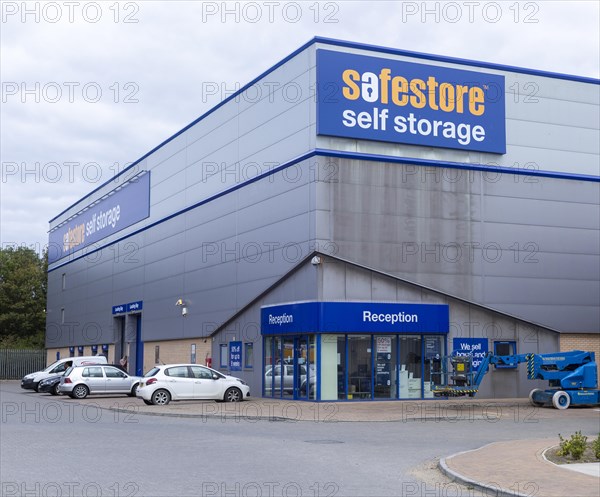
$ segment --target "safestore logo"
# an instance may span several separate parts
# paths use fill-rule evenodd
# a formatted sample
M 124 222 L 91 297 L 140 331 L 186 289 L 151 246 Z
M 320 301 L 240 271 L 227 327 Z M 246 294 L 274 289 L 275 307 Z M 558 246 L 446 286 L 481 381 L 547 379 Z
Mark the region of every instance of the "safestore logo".
M 317 134 L 360 139 L 477 151 L 502 154 L 506 152 L 505 123 L 504 76 L 450 68 L 325 50 L 317 50 L 317 77 L 318 95 Z

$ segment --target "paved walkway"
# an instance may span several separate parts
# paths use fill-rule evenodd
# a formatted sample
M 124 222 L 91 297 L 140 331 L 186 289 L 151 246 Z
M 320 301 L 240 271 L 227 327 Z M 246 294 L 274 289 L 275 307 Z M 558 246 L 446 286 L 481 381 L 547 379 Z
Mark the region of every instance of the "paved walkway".
M 449 477 L 481 489 L 485 489 L 493 495 L 509 495 L 555 497 L 575 496 L 580 497 L 598 497 L 600 493 L 600 481 L 598 477 L 567 469 L 562 465 L 556 465 L 544 459 L 543 452 L 548 448 L 557 444 L 555 439 L 530 439 L 526 440 L 493 443 L 476 450 L 460 453 L 441 460 L 440 467 Z

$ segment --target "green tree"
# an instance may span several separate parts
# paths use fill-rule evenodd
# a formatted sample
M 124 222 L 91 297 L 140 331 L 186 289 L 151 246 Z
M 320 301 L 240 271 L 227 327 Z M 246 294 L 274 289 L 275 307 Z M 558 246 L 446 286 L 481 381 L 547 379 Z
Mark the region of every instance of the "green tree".
M 47 287 L 47 252 L 40 258 L 34 250 L 24 247 L 14 248 L 0 248 L 0 347 L 7 348 L 36 348 L 44 346 L 45 324 L 45 314 Z

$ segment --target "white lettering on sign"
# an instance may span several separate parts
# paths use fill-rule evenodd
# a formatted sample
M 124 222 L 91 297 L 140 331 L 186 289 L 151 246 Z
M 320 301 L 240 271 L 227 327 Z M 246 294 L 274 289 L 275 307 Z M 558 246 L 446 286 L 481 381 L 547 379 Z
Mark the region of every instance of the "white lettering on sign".
M 282 326 L 280 325 L 286 324 L 293 323 L 293 315 L 289 315 L 285 313 L 284 314 L 275 316 L 269 314 L 269 324 L 272 325 L 277 325 Z
M 410 314 L 402 312 L 394 313 L 373 313 L 370 311 L 363 311 L 363 322 L 385 322 L 393 324 L 400 323 L 418 323 L 418 314 Z
M 120 218 L 121 208 L 120 210 L 120 205 L 108 209 L 105 211 L 99 210 L 101 211 L 94 213 L 90 221 L 86 223 L 85 235 L 89 236 L 106 228 L 109 227 L 115 228 Z

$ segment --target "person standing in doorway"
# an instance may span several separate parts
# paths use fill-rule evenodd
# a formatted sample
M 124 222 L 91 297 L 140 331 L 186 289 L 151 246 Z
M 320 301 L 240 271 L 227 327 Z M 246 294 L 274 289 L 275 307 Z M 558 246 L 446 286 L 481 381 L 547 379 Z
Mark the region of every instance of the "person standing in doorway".
M 128 363 L 128 356 L 126 355 L 120 359 L 120 364 L 123 369 L 127 371 Z

